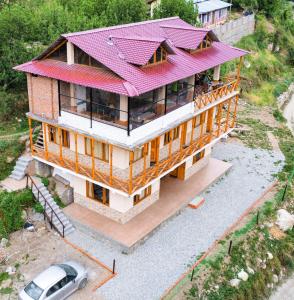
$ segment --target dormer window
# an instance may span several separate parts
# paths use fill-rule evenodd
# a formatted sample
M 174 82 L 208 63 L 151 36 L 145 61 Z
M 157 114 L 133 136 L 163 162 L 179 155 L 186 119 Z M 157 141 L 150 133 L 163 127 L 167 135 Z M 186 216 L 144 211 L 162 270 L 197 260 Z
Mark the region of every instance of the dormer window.
M 159 63 L 166 61 L 167 61 L 167 54 L 166 50 L 162 47 L 159 47 L 149 60 L 147 64 L 148 65 Z
M 76 64 L 80 64 L 90 66 L 101 68 L 105 67 L 104 66 L 96 60 L 88 55 L 88 54 L 83 51 L 79 48 L 75 46 L 74 49 L 74 61 Z
M 207 34 L 204 39 L 202 41 L 197 48 L 198 49 L 192 50 L 191 49 L 191 53 L 193 53 L 200 50 L 206 49 L 211 47 L 212 43 L 212 40 L 211 39 Z
M 59 44 L 58 48 L 54 49 L 55 50 L 45 57 L 47 58 L 61 61 L 66 62 L 67 60 L 67 48 L 66 43 L 64 43 L 60 45 Z

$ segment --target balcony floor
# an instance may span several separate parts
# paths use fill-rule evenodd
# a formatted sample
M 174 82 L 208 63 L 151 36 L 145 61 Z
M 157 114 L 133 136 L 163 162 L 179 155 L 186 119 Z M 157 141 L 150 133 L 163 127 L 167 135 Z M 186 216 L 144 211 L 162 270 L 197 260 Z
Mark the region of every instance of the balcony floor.
M 128 250 L 138 244 L 162 223 L 174 215 L 216 180 L 229 170 L 233 166 L 229 163 L 212 158 L 210 158 L 208 165 L 185 181 L 180 180 L 166 175 L 161 181 L 160 192 L 160 196 L 159 200 L 125 224 L 120 224 L 89 209 L 74 203 L 65 208 L 64 211 L 69 217 L 69 218 L 85 227 L 89 228 L 100 235 L 116 242 Z

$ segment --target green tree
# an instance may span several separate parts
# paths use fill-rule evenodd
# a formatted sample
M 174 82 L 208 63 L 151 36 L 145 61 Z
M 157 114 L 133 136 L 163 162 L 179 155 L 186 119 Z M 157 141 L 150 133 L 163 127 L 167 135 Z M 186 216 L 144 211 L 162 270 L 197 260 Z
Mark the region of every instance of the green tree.
M 196 5 L 195 5 L 193 0 L 161 0 L 160 4 L 154 9 L 154 15 L 153 17 L 154 19 L 178 16 L 182 19 L 191 24 L 194 25 L 197 23 L 197 18 L 198 14 Z
M 147 5 L 145 0 L 108 0 L 108 4 L 105 12 L 106 14 L 107 26 L 137 22 L 147 20 Z

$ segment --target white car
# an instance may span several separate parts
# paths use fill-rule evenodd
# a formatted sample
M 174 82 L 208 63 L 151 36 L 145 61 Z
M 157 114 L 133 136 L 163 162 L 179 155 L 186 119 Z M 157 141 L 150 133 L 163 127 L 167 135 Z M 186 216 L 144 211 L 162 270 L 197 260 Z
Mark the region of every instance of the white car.
M 78 289 L 82 289 L 86 286 L 88 277 L 86 269 L 77 263 L 72 261 L 71 261 L 60 264 L 53 265 L 41 273 L 22 290 L 19 294 L 19 300 L 61 300 L 65 299 L 74 292 Z

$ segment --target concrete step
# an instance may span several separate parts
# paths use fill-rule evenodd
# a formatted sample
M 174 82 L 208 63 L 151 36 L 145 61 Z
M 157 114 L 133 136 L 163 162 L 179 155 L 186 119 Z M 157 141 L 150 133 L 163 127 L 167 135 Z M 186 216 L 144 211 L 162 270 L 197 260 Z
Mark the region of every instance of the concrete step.
M 29 156 L 22 156 L 20 157 L 19 157 L 17 161 L 23 162 L 27 162 L 27 163 L 33 160 L 33 158 Z
M 14 170 L 25 173 L 26 167 L 28 166 L 16 165 L 14 168 Z

